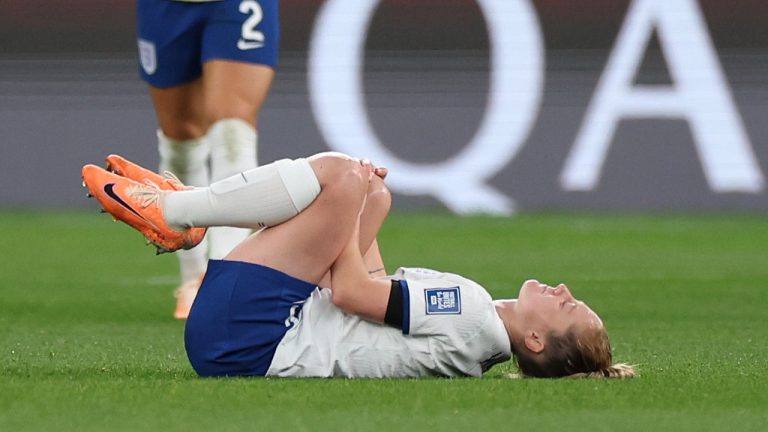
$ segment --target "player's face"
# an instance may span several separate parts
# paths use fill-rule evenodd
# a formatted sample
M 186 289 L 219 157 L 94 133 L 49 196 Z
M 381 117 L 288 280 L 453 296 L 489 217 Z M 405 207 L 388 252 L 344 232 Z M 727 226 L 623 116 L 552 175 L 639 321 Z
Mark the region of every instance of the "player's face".
M 602 322 L 596 313 L 589 308 L 585 303 L 574 298 L 567 286 L 563 283 L 554 287 L 541 283 L 536 280 L 532 279 L 523 283 L 518 298 L 518 310 L 528 322 L 537 327 L 544 333 L 551 331 L 558 333 L 564 332 L 571 326 L 592 326 L 603 327 Z

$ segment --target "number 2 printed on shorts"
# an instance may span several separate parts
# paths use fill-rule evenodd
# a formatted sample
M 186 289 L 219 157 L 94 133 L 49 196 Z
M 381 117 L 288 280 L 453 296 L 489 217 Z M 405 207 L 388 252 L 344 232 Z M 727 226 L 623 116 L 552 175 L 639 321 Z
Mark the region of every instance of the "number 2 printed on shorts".
M 241 30 L 241 37 L 237 43 L 238 49 L 243 50 L 262 48 L 265 42 L 265 37 L 263 32 L 256 30 L 256 28 L 261 22 L 263 18 L 263 12 L 262 8 L 256 0 L 243 0 L 239 6 L 239 11 L 244 14 L 250 14 L 243 24 Z

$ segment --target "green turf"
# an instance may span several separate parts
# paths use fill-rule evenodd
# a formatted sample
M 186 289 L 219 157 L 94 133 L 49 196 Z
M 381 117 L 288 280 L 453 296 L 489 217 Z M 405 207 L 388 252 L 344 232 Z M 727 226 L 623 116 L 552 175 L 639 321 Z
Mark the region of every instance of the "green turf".
M 170 319 L 176 271 L 173 256 L 155 257 L 134 232 L 102 215 L 2 212 L 0 222 L 0 431 L 57 430 L 221 430 L 442 430 L 475 431 L 497 430 L 638 431 L 766 431 L 768 422 L 768 221 L 760 217 L 728 216 L 663 217 L 534 215 L 511 218 L 459 218 L 448 215 L 393 215 L 382 232 L 381 243 L 390 268 L 401 265 L 420 265 L 462 273 L 484 284 L 495 297 L 512 296 L 523 279 L 534 276 L 551 283 L 564 281 L 603 316 L 612 338 L 617 360 L 639 364 L 642 377 L 628 381 L 572 380 L 510 380 L 502 377 L 512 366 L 498 366 L 482 379 L 367 380 L 321 379 L 198 379 L 189 367 L 182 346 L 183 324 Z

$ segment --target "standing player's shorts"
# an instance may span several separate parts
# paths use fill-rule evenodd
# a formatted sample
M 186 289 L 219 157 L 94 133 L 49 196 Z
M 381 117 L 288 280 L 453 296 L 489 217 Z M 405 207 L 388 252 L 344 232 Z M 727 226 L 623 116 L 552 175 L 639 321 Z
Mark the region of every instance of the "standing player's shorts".
M 153 86 L 163 88 L 174 86 L 193 80 L 201 76 L 203 62 L 214 59 L 219 59 L 266 65 L 276 67 L 279 42 L 279 9 L 278 0 L 226 0 L 195 2 L 164 0 L 137 0 L 138 40 L 141 78 Z
M 301 308 L 316 286 L 268 267 L 236 261 L 210 260 L 207 272 L 188 317 L 185 334 L 185 346 L 192 367 L 201 376 L 263 376 L 267 373 L 278 345 L 286 333 L 298 319 Z

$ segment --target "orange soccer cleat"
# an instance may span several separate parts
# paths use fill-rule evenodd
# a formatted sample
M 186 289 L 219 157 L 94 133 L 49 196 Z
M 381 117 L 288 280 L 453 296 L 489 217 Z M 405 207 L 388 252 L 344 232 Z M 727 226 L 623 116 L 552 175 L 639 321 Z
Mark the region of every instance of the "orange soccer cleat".
M 183 190 L 191 188 L 184 185 L 174 174 L 169 171 L 165 171 L 163 175 L 157 173 L 132 162 L 116 154 L 111 154 L 106 157 L 107 167 L 107 171 L 123 176 L 138 182 L 143 182 L 148 180 L 157 185 L 164 190 Z
M 162 189 L 158 184 L 148 179 L 139 182 L 105 170 L 97 166 L 88 164 L 82 168 L 83 185 L 89 190 L 89 195 L 95 197 L 105 211 L 111 214 L 116 220 L 120 220 L 139 231 L 152 243 L 157 247 L 158 253 L 169 252 L 181 249 L 189 249 L 200 243 L 206 232 L 206 228 L 195 228 L 177 229 L 169 226 L 165 221 L 161 204 L 164 195 L 170 191 Z

